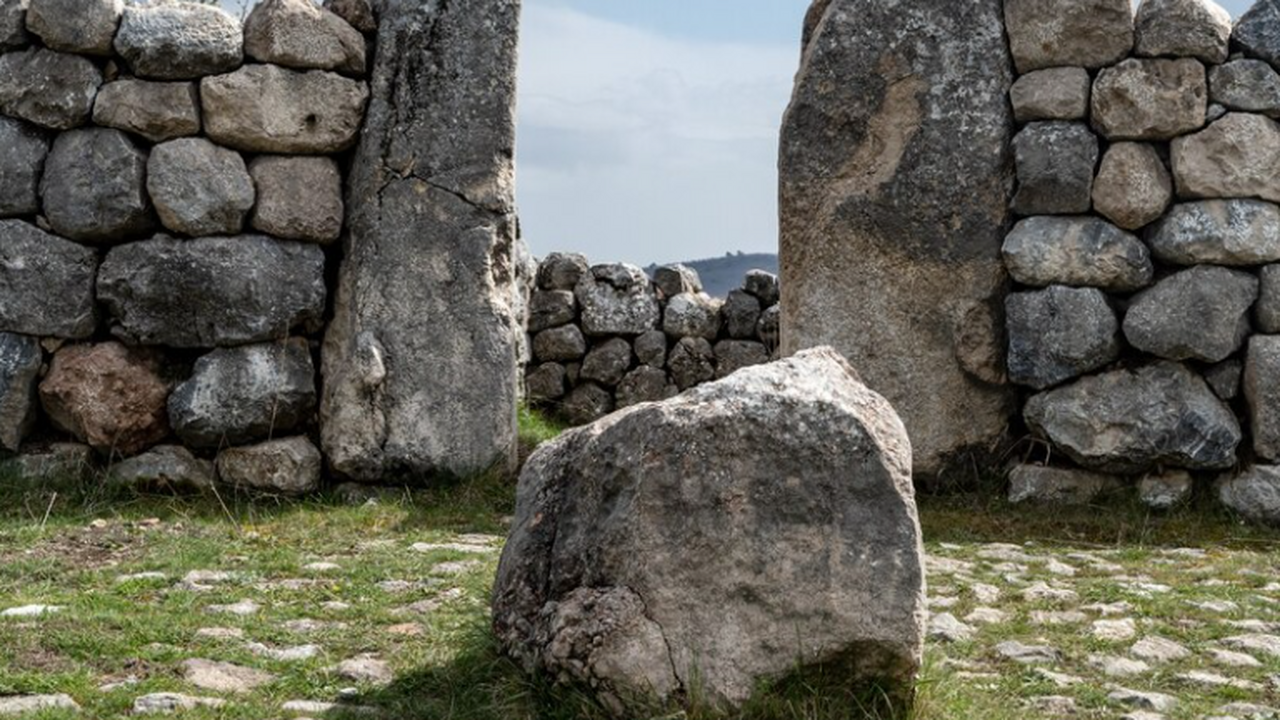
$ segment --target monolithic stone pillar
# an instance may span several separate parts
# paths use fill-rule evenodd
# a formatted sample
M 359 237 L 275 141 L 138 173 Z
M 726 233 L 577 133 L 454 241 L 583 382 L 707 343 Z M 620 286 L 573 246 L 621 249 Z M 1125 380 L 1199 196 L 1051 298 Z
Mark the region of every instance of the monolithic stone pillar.
M 357 480 L 420 479 L 436 474 L 464 474 L 515 462 L 518 326 L 513 260 L 518 242 L 513 199 L 514 112 L 519 0 L 475 0 L 465 3 L 436 0 L 382 0 L 368 116 L 350 175 L 348 194 L 350 216 L 333 322 L 327 334 L 323 358 L 322 440 L 334 472 Z
M 785 118 L 780 153 L 782 340 L 784 353 L 830 344 L 844 353 L 871 388 L 888 398 L 902 417 L 912 440 L 916 475 L 939 475 L 968 450 L 994 448 L 1005 433 L 1011 393 L 1004 387 L 1000 310 L 1006 281 L 1000 255 L 1013 186 L 1010 147 L 1013 127 L 1007 97 L 1013 71 L 1003 34 L 1001 0 L 816 0 L 807 22 L 806 41 L 792 102 Z

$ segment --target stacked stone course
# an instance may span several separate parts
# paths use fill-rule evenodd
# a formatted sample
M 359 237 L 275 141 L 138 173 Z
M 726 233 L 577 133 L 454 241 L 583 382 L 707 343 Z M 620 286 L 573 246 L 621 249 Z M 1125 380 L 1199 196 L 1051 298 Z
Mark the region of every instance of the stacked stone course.
M 324 10 L 309 0 L 264 0 L 242 23 L 216 7 L 184 1 L 129 5 L 120 0 L 0 0 L 0 441 L 10 477 L 108 467 L 107 477 L 134 485 L 205 488 L 217 481 L 274 492 L 299 493 L 318 488 L 324 462 L 313 441 L 317 434 L 317 352 L 327 316 L 335 246 L 344 228 L 343 165 L 360 132 L 367 104 L 366 55 L 375 25 L 366 2 L 343 0 Z
M 1280 21 L 1271 2 L 1260 2 L 1234 25 L 1228 13 L 1210 0 L 1143 0 L 1135 14 L 1128 0 L 1006 0 L 1004 19 L 1018 76 L 1009 95 L 1020 128 L 1013 142 L 1018 184 L 1012 209 L 1021 217 L 1007 237 L 1002 254 L 1015 286 L 1006 303 L 1009 379 L 1026 389 L 1022 415 L 1032 433 L 1046 442 L 1055 461 L 1065 458 L 1086 469 L 1021 467 L 1014 471 L 1012 498 L 1052 498 L 1073 477 L 1087 499 L 1112 484 L 1094 473 L 1143 477 L 1142 496 L 1155 506 L 1168 507 L 1188 497 L 1193 485 L 1189 470 L 1214 479 L 1243 465 L 1263 466 L 1219 480 L 1220 497 L 1230 505 L 1252 493 L 1237 486 L 1266 481 L 1266 466 L 1280 459 L 1280 334 L 1280 291 L 1280 124 Z
M 722 300 L 705 294 L 696 271 L 681 264 L 658 267 L 651 279 L 641 268 L 626 264 L 590 265 L 582 254 L 553 253 L 540 262 L 529 307 L 529 329 L 532 358 L 526 370 L 526 395 L 532 403 L 553 410 L 572 425 L 586 424 L 623 407 L 668 398 L 699 384 L 724 377 L 741 368 L 765 363 L 776 358 L 779 341 L 779 284 L 776 276 L 759 270 L 748 273 L 741 287 Z

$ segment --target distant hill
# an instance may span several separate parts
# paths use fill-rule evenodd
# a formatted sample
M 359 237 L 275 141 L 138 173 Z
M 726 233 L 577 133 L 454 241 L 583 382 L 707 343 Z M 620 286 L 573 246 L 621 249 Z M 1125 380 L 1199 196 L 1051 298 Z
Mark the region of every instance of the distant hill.
M 698 273 L 707 293 L 716 297 L 726 297 L 731 290 L 741 287 L 744 276 L 749 270 L 760 269 L 777 274 L 779 265 L 778 256 L 774 254 L 748 254 L 740 252 L 728 253 L 722 257 L 691 261 L 679 261 L 695 269 Z M 646 270 L 651 274 L 659 265 L 650 265 Z

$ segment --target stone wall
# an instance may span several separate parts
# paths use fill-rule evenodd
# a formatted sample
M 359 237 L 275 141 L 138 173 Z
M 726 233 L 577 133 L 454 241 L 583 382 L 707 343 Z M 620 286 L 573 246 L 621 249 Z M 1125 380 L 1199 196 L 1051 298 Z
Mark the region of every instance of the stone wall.
M 652 278 L 633 264 L 590 265 L 584 255 L 553 253 L 540 262 L 529 306 L 530 360 L 526 372 L 526 395 L 533 404 L 553 411 L 570 424 L 585 424 L 623 407 L 666 398 L 705 382 L 724 377 L 741 367 L 765 363 L 776 357 L 779 341 L 779 285 L 777 277 L 761 270 L 748 273 L 741 287 L 722 299 L 706 296 L 696 271 L 684 265 L 660 266 Z
M 280 492 L 304 492 L 318 487 L 324 463 L 317 447 L 317 361 L 344 229 L 343 169 L 360 132 L 368 99 L 367 53 L 375 25 L 367 3 L 331 0 L 335 13 L 303 0 L 265 0 L 243 23 L 213 6 L 190 3 L 123 4 L 121 0 L 0 0 L 0 329 L 0 450 L 22 454 L 8 465 L 9 475 L 37 474 L 53 468 L 110 467 L 109 477 L 142 485 L 206 487 L 215 480 Z

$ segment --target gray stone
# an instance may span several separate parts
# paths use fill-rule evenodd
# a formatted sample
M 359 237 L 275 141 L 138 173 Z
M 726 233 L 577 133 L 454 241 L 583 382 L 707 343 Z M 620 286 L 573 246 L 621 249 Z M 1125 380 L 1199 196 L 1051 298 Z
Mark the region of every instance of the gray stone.
M 187 449 L 180 446 L 167 445 L 154 447 L 147 452 L 111 466 L 107 481 L 112 484 L 150 492 L 204 492 L 213 489 L 215 475 L 213 462 L 197 458 Z
M 674 338 L 699 337 L 713 341 L 719 336 L 722 325 L 721 305 L 723 301 L 712 298 L 702 293 L 682 293 L 669 297 L 663 315 L 663 331 Z
M 1030 397 L 1023 413 L 1032 430 L 1075 461 L 1087 467 L 1118 473 L 1140 473 L 1158 464 L 1189 469 L 1225 469 L 1236 463 L 1235 451 L 1243 436 L 1233 412 L 1218 399 L 1199 376 L 1178 363 L 1159 361 L 1141 368 L 1109 371 Z
M 175 433 L 188 447 L 212 448 L 249 443 L 288 433 L 312 419 L 316 406 L 316 380 L 309 347 L 304 339 L 294 338 L 285 341 L 214 350 L 197 361 L 190 378 L 176 387 L 168 401 L 168 414 Z
M 1255 522 L 1271 525 L 1280 525 L 1280 466 L 1270 465 L 1254 465 L 1236 474 L 1223 477 L 1216 483 L 1216 491 L 1219 499 L 1222 504 L 1245 519 Z
M 742 289 L 759 300 L 764 308 L 770 307 L 777 304 L 780 299 L 780 281 L 777 275 L 763 270 L 754 269 L 747 272 L 745 276 Z
M 111 314 L 113 334 L 130 342 L 188 348 L 231 346 L 286 338 L 294 327 L 315 328 L 323 320 L 325 304 L 324 256 L 319 247 L 252 235 L 178 240 L 161 235 L 150 240 L 113 248 L 102 263 L 97 280 L 97 296 Z
M 254 7 L 244 24 L 244 51 L 247 56 L 258 61 L 294 68 L 331 70 L 358 75 L 365 73 L 365 39 L 356 29 L 336 14 L 315 4 L 312 0 L 263 0 Z
M 224 662 L 218 662 L 201 659 L 190 659 L 182 662 L 182 674 L 185 681 L 202 689 L 228 693 L 248 693 L 259 687 L 272 683 L 277 679 L 274 675 L 260 670 Z
M 659 326 L 660 308 L 656 294 L 643 270 L 632 264 L 596 265 L 580 281 L 575 291 L 581 309 L 583 330 L 589 335 L 637 335 Z
M 1280 460 L 1280 335 L 1255 335 L 1250 339 L 1244 365 L 1243 380 L 1244 397 L 1247 403 L 1254 450 L 1260 456 L 1269 460 Z
M 665 371 L 649 366 L 641 366 L 628 373 L 619 384 L 616 391 L 616 408 L 621 409 L 644 402 L 654 402 L 663 400 L 676 394 L 676 388 L 668 381 Z
M 97 477 L 94 450 L 85 443 L 54 443 L 24 452 L 0 462 L 0 470 L 8 481 L 43 488 L 65 485 L 75 488 L 82 488 Z
M 346 21 L 362 33 L 374 33 L 377 29 L 377 21 L 370 0 L 325 0 L 323 6 Z
M 662 300 L 667 300 L 684 293 L 694 294 L 701 293 L 703 289 L 702 283 L 696 270 L 684 264 L 674 264 L 657 267 L 654 271 L 653 280 Z
M 1231 359 L 1213 365 L 1205 370 L 1205 380 L 1217 396 L 1225 401 L 1233 400 L 1239 393 L 1244 364 L 1239 359 Z
M 1089 505 L 1104 495 L 1118 491 L 1124 485 L 1119 477 L 1072 468 L 1062 468 L 1025 464 L 1019 464 L 1010 471 L 1008 501 L 1012 504 L 1028 503 L 1054 505 Z
M 1110 145 L 1104 156 L 1092 190 L 1094 209 L 1122 229 L 1135 230 L 1151 223 L 1160 218 L 1170 203 L 1173 193 L 1172 178 L 1154 147 L 1141 143 L 1120 142 Z
M 39 199 L 38 186 L 50 145 L 50 138 L 36 127 L 16 119 L 0 116 L 0 192 L 0 218 L 28 215 L 35 215 L 39 210 Z
M 1021 76 L 1013 84 L 1010 90 L 1010 98 L 1016 120 L 1022 123 L 1043 120 L 1077 120 L 1086 118 L 1089 111 L 1089 99 L 1092 82 L 1087 71 L 1079 67 L 1056 67 L 1031 72 Z
M 590 272 L 590 265 L 585 255 L 574 253 L 557 253 L 550 254 L 538 264 L 537 285 L 540 290 L 564 290 L 573 291 L 584 276 Z
M 582 364 L 580 378 L 607 386 L 616 386 L 630 369 L 632 361 L 632 350 L 629 342 L 620 338 L 613 338 L 597 345 L 588 352 Z
M 1098 133 L 1109 140 L 1167 140 L 1204 127 L 1208 92 L 1204 66 L 1197 59 L 1129 59 L 1099 71 L 1091 95 L 1092 123 Z
M 1225 116 L 1228 111 L 1223 105 L 1215 103 L 1211 103 L 1206 110 L 1206 122 L 1211 123 Z
M 1032 122 L 1015 136 L 1013 144 L 1017 168 L 1018 188 L 1013 205 L 1014 212 L 1024 215 L 1070 214 L 1086 213 L 1090 210 L 1094 175 L 1099 155 L 1098 140 L 1084 124 L 1063 122 Z
M 755 339 L 757 335 L 757 327 L 761 314 L 761 304 L 759 300 L 744 290 L 735 289 L 730 292 L 721 309 L 725 330 L 731 339 Z
M 26 31 L 25 24 L 25 16 L 29 0 L 0 0 L 0 53 L 25 47 L 30 43 L 30 38 Z
M 1058 284 L 1074 286 L 1092 286 L 1115 292 L 1129 292 L 1150 284 L 1154 271 L 1147 247 L 1135 236 L 1121 230 L 1101 219 L 1086 217 L 1034 217 L 1021 220 L 1009 234 L 1002 249 L 1004 261 L 1010 275 L 1019 283 L 1034 286 Z
M 1280 334 L 1280 265 L 1269 265 L 1260 269 L 1260 288 L 1259 297 L 1255 310 L 1255 318 L 1260 332 L 1272 334 Z
M 526 374 L 525 383 L 527 396 L 531 401 L 538 402 L 553 401 L 565 397 L 567 374 L 563 364 L 550 362 L 541 364 Z
M 1171 360 L 1195 359 L 1211 363 L 1222 361 L 1241 347 L 1250 330 L 1249 312 L 1259 295 L 1259 280 L 1251 274 L 1213 266 L 1196 266 L 1167 277 L 1134 298 L 1126 314 L 1123 325 L 1126 338 L 1135 348 Z
M 1121 687 L 1117 687 L 1107 695 L 1107 699 L 1114 703 L 1156 712 L 1169 712 L 1178 706 L 1177 698 L 1162 693 L 1137 691 Z
M 1043 389 L 1102 367 L 1118 359 L 1120 355 L 1119 323 L 1106 295 L 1097 289 L 1053 286 L 1040 291 L 1011 293 L 1006 300 L 1008 351 L 1007 359 L 1009 379 L 1013 382 Z
M 92 62 L 80 56 L 55 52 L 44 48 L 32 48 L 21 52 L 11 52 L 0 55 L 0 113 L 55 130 L 68 130 L 85 124 L 89 120 L 98 88 L 103 82 L 103 75 Z
M 154 143 L 199 134 L 201 123 L 195 82 L 154 82 L 127 78 L 113 81 L 101 87 L 93 106 L 93 120 L 95 124 L 135 133 Z
M 1138 486 L 1139 498 L 1144 505 L 1151 509 L 1159 511 L 1168 511 L 1189 502 L 1195 482 L 1188 472 L 1181 470 L 1172 470 L 1161 474 L 1150 474 L 1143 477 Z
M 685 337 L 679 340 L 671 350 L 668 360 L 668 367 L 672 378 L 681 391 L 715 379 L 715 356 L 713 346 L 704 338 Z
M 660 330 L 652 330 L 639 335 L 634 342 L 634 351 L 638 360 L 641 364 L 660 369 L 666 366 L 667 350 L 667 336 Z
M 249 222 L 254 229 L 277 237 L 326 245 L 339 239 L 343 225 L 345 210 L 342 194 L 342 177 L 336 161 L 325 157 L 301 157 L 259 156 L 250 163 L 248 170 L 258 195 Z
M 1245 199 L 1230 199 L 1191 202 L 1175 205 L 1148 235 L 1147 241 L 1153 255 L 1162 262 L 1180 265 L 1209 264 L 1235 266 L 1258 265 L 1280 261 L 1280 207 L 1268 202 Z
M 97 316 L 94 294 L 94 279 L 98 269 L 97 255 L 92 249 L 50 235 L 27 223 L 16 220 L 0 220 L 0 256 L 5 259 L 0 265 L 0 331 L 43 337 L 82 339 L 90 337 L 95 329 Z
M 1064 66 L 1078 66 L 1092 69 L 1111 65 L 1128 55 L 1134 44 L 1133 10 L 1129 0 L 1006 0 L 1004 9 L 1005 23 L 1013 58 L 1019 74 L 1042 68 Z
M 880 680 L 890 697 L 905 698 L 921 662 L 925 624 L 923 555 L 910 475 L 910 443 L 890 404 L 857 381 L 854 372 L 834 351 L 823 349 L 740 373 L 664 402 L 632 407 L 593 427 L 565 434 L 540 448 L 523 470 L 513 529 L 500 564 L 494 591 L 494 631 L 501 647 L 527 668 L 588 686 L 624 716 L 630 699 L 671 698 L 697 685 L 709 702 L 731 706 L 747 699 L 760 684 L 792 673 L 798 652 L 815 667 L 839 661 L 842 683 Z M 879 562 L 834 562 L 835 557 L 866 557 L 870 552 Z M 682 462 L 649 462 L 650 457 L 680 457 Z M 623 501 L 632 512 L 612 512 Z
M 1179 198 L 1211 198 L 1256 197 L 1280 203 L 1280 178 L 1273 170 L 1280 161 L 1280 124 L 1264 116 L 1244 113 L 1230 113 L 1201 132 L 1177 138 L 1171 144 L 1172 168 Z
M 154 147 L 147 163 L 147 187 L 152 201 L 163 225 L 170 231 L 197 237 L 211 235 L 234 235 L 242 230 L 245 217 L 254 204 L 255 196 L 254 184 L 239 153 L 216 145 L 203 138 L 184 138 L 163 143 Z
M 768 363 L 770 359 L 770 354 L 763 344 L 755 341 L 730 339 L 718 342 L 714 347 L 714 351 L 716 363 L 716 379 L 723 378 L 743 368 Z
M 555 290 L 551 291 L 539 290 L 532 294 L 529 307 L 528 332 L 537 333 L 547 329 L 558 327 L 571 323 L 575 319 L 577 307 L 575 296 L 571 291 L 563 290 Z
M 1261 113 L 1273 117 L 1280 115 L 1280 75 L 1267 63 L 1259 60 L 1241 59 L 1210 68 L 1208 78 L 1210 100 L 1232 110 Z
M 17 452 L 22 441 L 35 424 L 38 406 L 37 395 L 37 385 L 43 359 L 43 355 L 38 338 L 4 332 L 0 332 L 0 451 Z
M 87 128 L 62 133 L 57 137 L 47 158 L 40 189 L 45 214 L 51 227 L 59 235 L 85 243 L 114 243 L 148 233 L 156 224 L 145 186 L 148 158 L 146 152 L 121 131 L 102 128 Z
M 48 695 L 20 695 L 0 697 L 0 716 L 18 716 L 45 712 L 61 714 L 69 712 L 74 714 L 82 709 L 68 694 L 50 694 Z
M 112 43 L 124 9 L 124 0 L 29 0 L 26 18 L 27 29 L 39 37 L 45 46 L 56 51 L 101 56 L 110 56 L 113 50 Z
M 761 314 L 760 320 L 757 326 L 757 336 L 772 352 L 779 347 L 781 331 L 780 327 L 781 319 L 781 307 L 776 305 L 765 309 Z
M 998 251 L 1008 223 L 1013 184 L 1010 148 L 1013 128 L 1008 92 L 1013 76 L 1001 15 L 1003 5 L 1015 19 L 1040 14 L 1039 2 L 972 1 L 959 13 L 951 0 L 914 0 L 908 5 L 871 0 L 833 0 L 813 7 L 810 35 L 782 131 L 780 157 L 781 354 L 788 355 L 807 347 L 830 345 L 851 361 L 867 383 L 892 402 L 910 431 L 917 476 L 936 478 L 970 451 L 982 453 L 1003 442 L 1012 390 L 971 378 L 957 357 L 956 334 L 974 304 L 999 305 L 1008 282 Z M 1070 1 L 1055 6 L 1088 6 L 1091 16 L 1095 2 Z M 1123 12 L 1128 17 L 1128 0 L 1118 0 Z
M 609 391 L 591 382 L 586 382 L 576 385 L 560 405 L 560 414 L 572 426 L 586 425 L 610 414 L 615 408 L 614 398 Z
M 234 72 L 202 79 L 200 92 L 206 134 L 219 144 L 250 152 L 286 154 L 320 154 L 344 151 L 356 144 L 369 94 L 367 86 L 362 82 L 324 71 L 297 72 L 272 65 L 248 65 Z
M 514 198 L 515 73 L 520 2 L 496 0 L 441 4 L 390 0 L 379 3 L 379 34 L 370 83 L 399 90 L 374 94 L 347 179 L 348 223 L 333 319 L 327 331 L 323 358 L 322 445 L 334 473 L 359 481 L 376 481 L 389 471 L 408 481 L 441 474 L 467 475 L 492 468 L 515 469 L 517 445 L 516 407 L 519 383 L 518 350 L 524 331 L 515 303 L 522 240 L 518 237 Z M 353 134 L 360 118 L 352 107 Z
M 534 357 L 540 361 L 565 361 L 582 359 L 587 351 L 587 345 L 585 337 L 579 328 L 575 325 L 565 325 L 540 332 L 534 336 L 533 347 Z
M 1227 60 L 1232 29 L 1232 15 L 1213 0 L 1143 0 L 1137 9 L 1134 54 L 1145 57 L 1192 57 L 1209 64 L 1223 63 Z
M 1280 5 L 1274 0 L 1258 0 L 1236 21 L 1231 38 L 1232 44 L 1246 55 L 1266 61 L 1274 67 L 1280 65 Z
M 219 482 L 238 488 L 273 494 L 288 495 L 300 495 L 314 492 L 320 488 L 323 459 L 319 450 L 306 437 L 294 437 L 265 442 L 257 445 L 224 449 L 217 455 L 216 466 Z
M 164 80 L 193 80 L 203 76 L 229 72 L 240 66 L 243 60 L 243 32 L 239 21 L 216 5 L 187 2 L 132 4 L 127 6 L 114 41 L 114 48 L 136 75 L 142 78 Z

